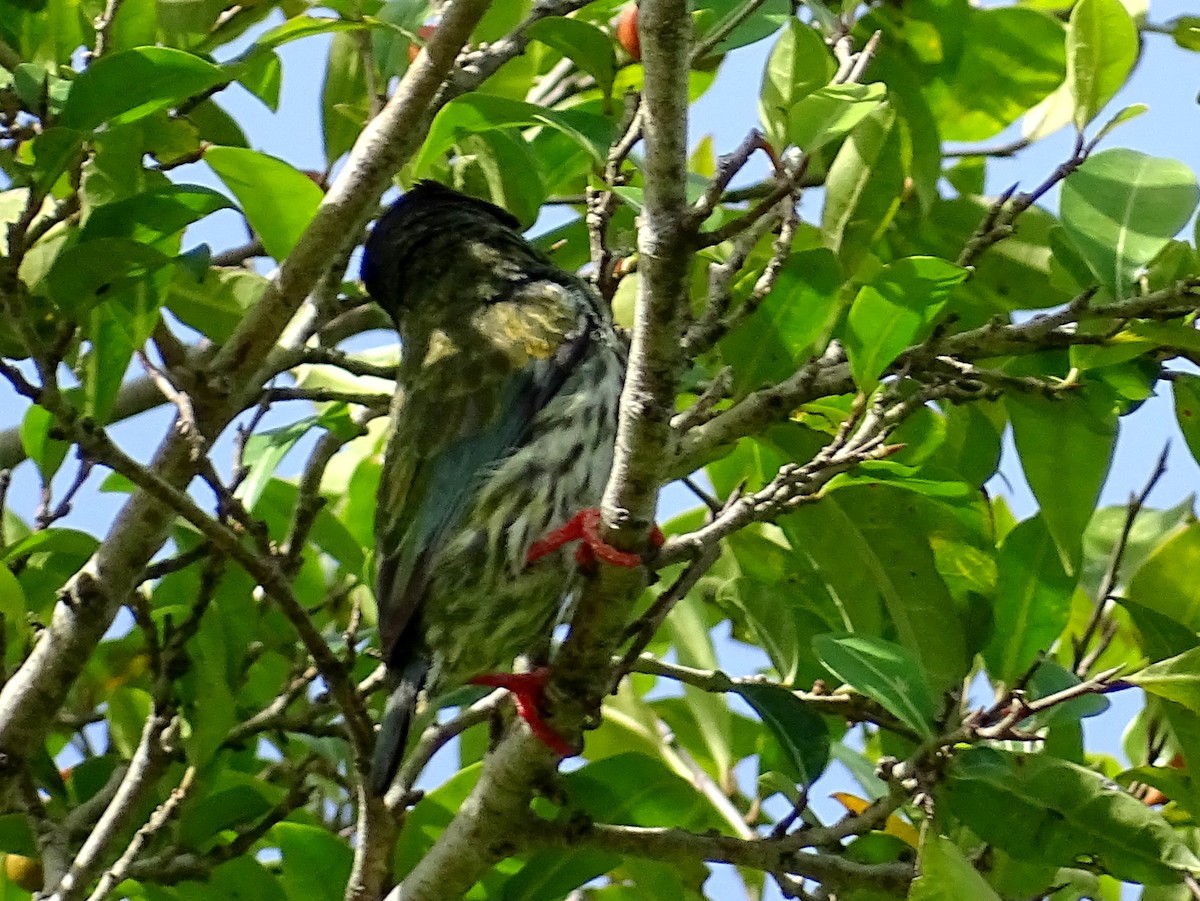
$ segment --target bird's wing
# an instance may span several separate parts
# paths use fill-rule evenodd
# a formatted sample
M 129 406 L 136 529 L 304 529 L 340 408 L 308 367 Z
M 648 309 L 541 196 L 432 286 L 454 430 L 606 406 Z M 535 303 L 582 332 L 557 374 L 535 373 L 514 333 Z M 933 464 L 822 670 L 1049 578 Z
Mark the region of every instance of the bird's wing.
M 390 666 L 404 665 L 415 637 L 407 632 L 420 607 L 436 553 L 469 510 L 482 481 L 496 465 L 522 443 L 537 412 L 550 401 L 586 353 L 593 326 L 587 317 L 573 312 L 575 304 L 564 303 L 564 292 L 585 289 L 539 280 L 518 288 L 512 299 L 478 308 L 465 323 L 449 323 L 433 332 L 420 361 L 410 360 L 401 371 L 404 393 L 393 409 L 392 427 L 381 478 L 376 517 L 377 568 L 376 589 L 382 649 Z

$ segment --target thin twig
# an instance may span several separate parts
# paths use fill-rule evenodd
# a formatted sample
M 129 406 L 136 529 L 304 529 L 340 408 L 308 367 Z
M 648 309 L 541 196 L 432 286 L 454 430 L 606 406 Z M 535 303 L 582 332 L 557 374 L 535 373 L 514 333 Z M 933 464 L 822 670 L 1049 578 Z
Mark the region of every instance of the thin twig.
M 1108 564 L 1099 586 L 1089 620 L 1079 638 L 1074 644 L 1074 660 L 1071 670 L 1082 679 L 1094 661 L 1088 659 L 1088 647 L 1104 617 L 1119 579 L 1121 565 L 1128 546 L 1128 542 L 1134 525 L 1150 494 L 1166 473 L 1169 448 L 1169 444 L 1164 446 L 1150 475 L 1139 494 L 1130 496 L 1121 530 L 1110 554 Z

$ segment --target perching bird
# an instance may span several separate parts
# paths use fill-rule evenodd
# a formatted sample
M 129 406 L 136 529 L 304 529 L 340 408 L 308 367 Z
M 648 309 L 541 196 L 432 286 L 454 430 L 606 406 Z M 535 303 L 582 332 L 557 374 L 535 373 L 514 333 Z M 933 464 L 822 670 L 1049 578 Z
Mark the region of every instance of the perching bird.
M 536 558 L 557 553 L 598 503 L 610 470 L 625 353 L 604 304 L 584 281 L 560 269 L 522 238 L 517 220 L 501 208 L 425 180 L 411 189 L 379 219 L 366 244 L 361 276 L 371 297 L 393 318 L 401 337 L 402 355 L 375 515 L 376 593 L 381 646 L 392 687 L 372 764 L 372 790 L 382 794 L 396 775 L 421 687 L 430 698 L 472 680 L 514 689 L 520 711 L 548 744 L 563 743 L 530 711 L 529 683 L 484 675 L 511 670 L 515 658 L 545 645 L 571 587 L 569 564 Z

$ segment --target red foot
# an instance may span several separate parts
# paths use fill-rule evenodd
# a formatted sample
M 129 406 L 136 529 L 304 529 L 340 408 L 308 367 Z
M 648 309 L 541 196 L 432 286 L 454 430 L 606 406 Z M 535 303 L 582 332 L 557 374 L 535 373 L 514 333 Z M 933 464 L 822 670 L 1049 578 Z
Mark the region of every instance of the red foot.
M 582 541 L 574 554 L 577 564 L 584 569 L 593 567 L 597 559 L 602 560 L 611 565 L 632 568 L 642 565 L 642 557 L 636 553 L 622 551 L 606 543 L 600 536 L 600 510 L 593 508 L 588 508 L 580 511 L 563 526 L 530 545 L 525 562 L 529 565 L 574 540 Z M 661 547 L 665 538 L 656 524 L 650 533 L 650 542 L 655 547 Z
M 573 757 L 578 751 L 543 720 L 539 711 L 539 704 L 544 696 L 544 687 L 549 672 L 544 666 L 528 673 L 496 673 L 482 674 L 469 680 L 473 684 L 490 687 L 497 687 L 507 689 L 513 696 L 517 714 L 528 724 L 533 734 L 547 747 L 561 757 Z

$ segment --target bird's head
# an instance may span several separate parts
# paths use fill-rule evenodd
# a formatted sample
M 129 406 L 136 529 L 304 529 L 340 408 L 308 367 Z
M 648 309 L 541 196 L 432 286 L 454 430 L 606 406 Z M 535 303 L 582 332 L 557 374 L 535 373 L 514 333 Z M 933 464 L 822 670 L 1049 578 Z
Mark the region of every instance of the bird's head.
M 411 282 L 452 267 L 462 261 L 455 248 L 464 246 L 468 240 L 524 244 L 518 220 L 507 211 L 491 203 L 462 194 L 437 182 L 426 180 L 415 184 L 378 219 L 364 246 L 361 277 L 370 296 L 397 320 L 411 299 Z

